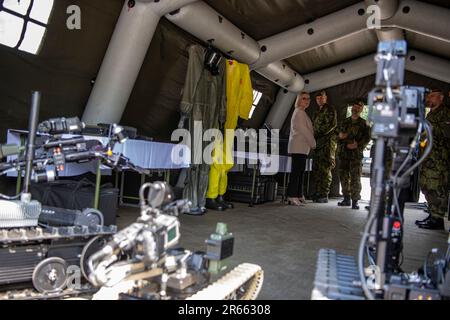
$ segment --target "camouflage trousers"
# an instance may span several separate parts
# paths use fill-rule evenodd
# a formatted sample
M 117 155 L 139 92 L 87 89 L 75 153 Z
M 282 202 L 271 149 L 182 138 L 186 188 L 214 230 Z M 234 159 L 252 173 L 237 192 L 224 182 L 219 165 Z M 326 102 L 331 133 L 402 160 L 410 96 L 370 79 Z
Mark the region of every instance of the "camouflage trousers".
M 442 169 L 444 170 L 439 170 L 439 166 L 427 167 L 429 166 L 421 168 L 420 181 L 421 189 L 426 198 L 431 215 L 436 217 L 443 218 L 446 214 L 448 210 L 448 199 L 449 177 L 449 172 L 448 167 Z
M 338 167 L 339 177 L 344 197 L 349 198 L 353 200 L 361 200 L 361 190 L 362 188 L 361 183 L 362 167 L 362 163 L 361 159 L 343 159 L 341 158 L 339 162 L 339 169 Z
M 315 150 L 313 156 L 312 177 L 312 181 L 314 185 L 314 189 L 316 194 L 318 198 L 328 197 L 332 180 L 332 170 L 335 166 L 335 150 L 331 147 L 326 147 L 319 150 Z

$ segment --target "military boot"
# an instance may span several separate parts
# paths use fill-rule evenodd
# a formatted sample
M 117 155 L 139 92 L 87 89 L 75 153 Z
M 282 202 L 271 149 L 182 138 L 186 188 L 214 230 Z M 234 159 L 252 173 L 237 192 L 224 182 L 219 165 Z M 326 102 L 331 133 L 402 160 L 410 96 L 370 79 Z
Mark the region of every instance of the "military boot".
M 220 194 L 216 200 L 216 201 L 224 207 L 228 209 L 233 209 L 234 207 L 233 203 L 232 203 L 225 201 L 223 196 L 221 195 Z
M 326 195 L 325 197 L 321 196 L 321 197 L 316 198 L 312 201 L 315 203 L 328 203 L 328 198 Z
M 190 208 L 192 209 L 190 211 L 185 213 L 187 215 L 197 216 L 201 216 L 205 214 L 207 211 L 207 209 L 203 207 L 198 207 L 194 208 Z
M 425 219 L 421 220 L 416 220 L 415 223 L 417 225 L 422 224 L 426 222 L 432 217 L 431 214 L 428 214 L 428 215 Z
M 206 208 L 209 209 L 217 211 L 222 211 L 226 210 L 226 207 L 222 204 L 217 201 L 217 199 L 213 199 L 207 198 L 206 201 Z
M 419 223 L 417 224 L 419 228 L 433 230 L 445 230 L 444 219 L 439 217 L 433 217 L 433 216 L 429 219 L 421 223 Z
M 338 202 L 338 206 L 351 206 L 351 202 L 350 197 L 346 196 L 344 196 L 344 199 L 340 202 Z
M 358 204 L 358 200 L 352 200 L 352 209 L 355 210 L 359 210 L 359 208 L 360 208 Z

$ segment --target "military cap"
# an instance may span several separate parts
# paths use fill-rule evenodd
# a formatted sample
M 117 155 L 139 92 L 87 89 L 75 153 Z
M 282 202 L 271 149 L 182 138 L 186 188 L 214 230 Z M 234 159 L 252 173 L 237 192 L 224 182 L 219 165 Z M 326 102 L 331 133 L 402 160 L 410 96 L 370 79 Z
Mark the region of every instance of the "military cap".
M 320 90 L 322 91 L 317 92 L 315 96 L 315 97 L 322 96 L 326 96 L 327 95 L 325 90 Z
M 352 105 L 358 105 L 362 107 L 366 106 L 365 105 L 365 103 L 360 100 L 355 100 L 357 101 L 354 101 Z
M 437 88 L 432 88 L 430 91 L 430 93 L 441 93 L 439 94 L 443 95 L 443 91 L 441 89 Z

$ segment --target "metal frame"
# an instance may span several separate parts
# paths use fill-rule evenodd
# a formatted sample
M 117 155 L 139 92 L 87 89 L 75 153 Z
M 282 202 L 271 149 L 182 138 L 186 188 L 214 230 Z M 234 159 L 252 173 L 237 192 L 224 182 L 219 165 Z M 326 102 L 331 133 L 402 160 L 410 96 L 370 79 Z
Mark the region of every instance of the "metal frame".
M 134 1 L 125 1 L 113 34 L 88 101 L 82 119 L 86 124 L 111 123 L 119 123 L 143 63 L 152 39 L 161 17 L 170 12 L 195 1 L 190 0 L 151 1 L 138 0 Z
M 374 55 L 370 55 L 316 72 L 308 74 L 304 76 L 308 83 L 305 87 L 305 90 L 312 92 L 341 84 L 368 76 L 376 73 L 376 65 L 374 59 Z M 406 70 L 420 74 L 431 78 L 450 83 L 450 75 L 447 70 L 450 70 L 450 61 L 435 57 L 416 50 L 410 50 L 406 63 Z
M 198 38 L 213 45 L 241 62 L 251 65 L 254 70 L 281 87 L 295 93 L 300 92 L 305 86 L 304 78 L 280 60 L 327 44 L 366 30 L 367 6 L 373 0 L 366 0 L 308 23 L 256 42 L 221 15 L 202 1 L 186 0 L 159 1 L 155 2 L 148 0 L 136 0 L 131 8 L 126 0 L 83 116 L 83 121 L 95 124 L 99 122 L 113 123 L 119 121 L 122 115 L 160 18 L 165 15 L 167 19 Z M 381 7 L 382 29 L 377 32 L 379 38 L 395 38 L 401 36 L 401 31 L 387 28 L 397 28 L 409 30 L 450 43 L 450 10 L 433 5 L 413 0 L 392 1 L 382 0 L 376 2 Z M 306 88 L 311 87 L 307 80 Z M 430 72 L 427 76 L 432 77 Z
M 115 173 L 116 177 L 115 178 L 115 187 L 119 189 L 119 206 L 139 207 L 139 204 L 128 203 L 124 201 L 124 199 L 139 200 L 139 195 L 134 196 L 130 195 L 124 195 L 125 175 L 127 170 L 122 170 L 120 173 L 120 188 L 119 185 L 119 173 L 117 170 Z M 140 174 L 141 180 L 141 186 L 146 182 L 145 180 L 146 176 L 152 177 L 156 173 L 160 175 L 162 173 L 164 176 L 164 181 L 168 183 L 170 182 L 170 169 L 149 169 L 149 175 L 144 174 Z

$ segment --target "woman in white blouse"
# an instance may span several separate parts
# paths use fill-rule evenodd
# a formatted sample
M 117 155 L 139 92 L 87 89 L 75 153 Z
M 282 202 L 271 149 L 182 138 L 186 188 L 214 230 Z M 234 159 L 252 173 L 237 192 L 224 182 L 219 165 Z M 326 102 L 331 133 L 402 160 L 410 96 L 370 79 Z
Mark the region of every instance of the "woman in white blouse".
M 310 95 L 306 92 L 302 92 L 297 97 L 295 105 L 295 109 L 292 115 L 288 148 L 288 152 L 292 159 L 292 166 L 287 194 L 289 204 L 300 206 L 305 204 L 305 200 L 303 192 L 303 183 L 307 157 L 310 152 L 310 150 L 316 148 L 316 142 L 314 138 L 314 132 L 311 120 L 305 111 L 310 106 Z

